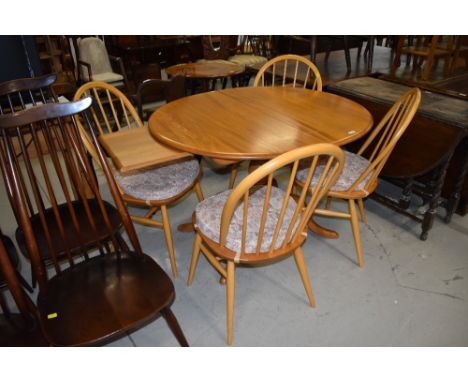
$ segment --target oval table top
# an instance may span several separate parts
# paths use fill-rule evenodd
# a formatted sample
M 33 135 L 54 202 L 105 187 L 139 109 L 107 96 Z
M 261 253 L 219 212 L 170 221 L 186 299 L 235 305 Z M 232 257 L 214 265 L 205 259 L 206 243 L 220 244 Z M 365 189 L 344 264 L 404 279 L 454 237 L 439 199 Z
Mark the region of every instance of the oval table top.
M 166 73 L 171 76 L 182 74 L 190 78 L 217 78 L 233 76 L 244 72 L 245 68 L 244 66 L 228 62 L 224 63 L 220 62 L 213 62 L 205 61 L 207 62 L 191 63 L 173 65 L 166 69 Z
M 270 159 L 289 150 L 312 144 L 325 142 L 342 145 L 360 138 L 373 126 L 373 119 L 369 111 L 357 103 L 334 94 L 303 89 L 283 87 L 246 87 L 213 91 L 183 98 L 165 105 L 154 112 L 149 121 L 150 133 L 157 139 L 168 146 L 199 155 L 228 160 L 255 159 Z

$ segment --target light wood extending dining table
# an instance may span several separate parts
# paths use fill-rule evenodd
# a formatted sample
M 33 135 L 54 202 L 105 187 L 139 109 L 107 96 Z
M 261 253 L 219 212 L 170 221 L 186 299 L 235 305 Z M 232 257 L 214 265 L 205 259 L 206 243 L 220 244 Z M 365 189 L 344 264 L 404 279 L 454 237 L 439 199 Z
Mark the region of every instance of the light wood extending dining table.
M 247 87 L 213 91 L 183 98 L 165 105 L 154 112 L 149 120 L 149 129 L 154 138 L 164 144 L 176 149 L 199 155 L 227 161 L 246 160 L 262 160 L 269 159 L 295 148 L 318 143 L 333 143 L 341 146 L 358 139 L 367 133 L 373 125 L 373 118 L 369 111 L 354 101 L 329 93 L 289 87 Z M 317 226 L 312 222 L 314 231 L 326 237 L 339 237 L 336 233 Z
M 191 157 L 190 153 L 180 151 L 162 144 L 152 138 L 147 127 L 137 128 L 125 129 L 109 134 L 103 134 L 99 136 L 99 141 L 113 161 L 114 164 L 119 171 L 124 174 L 134 171 L 142 170 L 146 170 L 159 165 Z
M 173 148 L 199 155 L 226 160 L 270 159 L 285 152 L 302 146 L 319 143 L 333 143 L 341 146 L 362 137 L 372 127 L 373 119 L 369 111 L 354 101 L 329 93 L 289 87 L 245 87 L 213 91 L 180 99 L 163 106 L 153 113 L 149 121 L 149 132 L 159 141 Z

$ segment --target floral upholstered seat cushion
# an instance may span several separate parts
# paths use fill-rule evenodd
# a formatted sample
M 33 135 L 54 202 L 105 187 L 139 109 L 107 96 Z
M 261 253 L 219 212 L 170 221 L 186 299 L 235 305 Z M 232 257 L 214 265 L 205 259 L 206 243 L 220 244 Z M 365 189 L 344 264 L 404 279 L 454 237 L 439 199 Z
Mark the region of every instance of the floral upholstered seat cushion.
M 220 242 L 220 231 L 221 217 L 224 206 L 232 190 L 227 190 L 204 200 L 197 205 L 196 210 L 196 223 L 200 231 L 210 239 L 218 243 Z M 247 225 L 245 251 L 247 253 L 255 253 L 256 249 L 266 191 L 266 187 L 262 187 L 249 196 Z M 278 188 L 272 187 L 260 252 L 269 252 L 275 229 L 280 213 L 283 201 L 285 196 L 285 192 Z M 243 202 L 240 202 L 233 215 L 229 228 L 225 246 L 229 249 L 239 254 L 241 251 L 241 247 L 243 219 Z M 283 244 L 288 228 L 297 205 L 293 199 L 289 197 L 285 214 L 278 237 L 275 244 L 275 249 L 279 248 Z M 294 234 L 297 227 L 297 223 L 292 231 L 291 236 Z
M 370 163 L 367 159 L 353 153 L 344 150 L 345 156 L 345 161 L 343 170 L 335 184 L 331 187 L 330 191 L 347 191 L 364 171 L 366 170 Z M 309 166 L 306 166 L 297 172 L 296 179 L 303 183 L 305 182 L 308 174 L 310 163 L 309 161 Z M 316 184 L 322 173 L 325 166 L 325 164 L 318 164 L 317 168 L 313 177 L 311 184 L 312 188 Z M 355 191 L 360 191 L 364 190 L 365 185 L 372 175 L 373 171 L 356 187 Z
M 117 171 L 115 177 L 123 191 L 128 195 L 139 199 L 148 200 L 162 200 L 170 198 L 182 192 L 192 185 L 199 173 L 199 162 L 195 159 L 184 161 L 149 170 L 136 172 L 123 175 Z

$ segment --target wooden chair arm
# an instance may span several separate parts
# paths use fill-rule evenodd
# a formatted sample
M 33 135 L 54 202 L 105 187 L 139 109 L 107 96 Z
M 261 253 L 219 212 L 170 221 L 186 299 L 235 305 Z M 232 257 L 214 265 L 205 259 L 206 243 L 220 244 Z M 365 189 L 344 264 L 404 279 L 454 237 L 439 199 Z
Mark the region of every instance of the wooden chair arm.
M 124 78 L 124 83 L 127 90 L 127 92 L 129 88 L 128 85 L 128 80 L 127 76 L 123 62 L 122 58 L 120 57 L 110 55 L 108 56 L 110 60 L 118 64 L 120 72 Z
M 89 80 L 92 80 L 92 72 L 91 65 L 87 62 L 81 60 L 77 60 L 78 65 L 84 66 L 87 70 L 88 72 L 88 76 Z M 81 77 L 81 70 L 78 69 L 78 82 L 82 84 L 83 80 Z

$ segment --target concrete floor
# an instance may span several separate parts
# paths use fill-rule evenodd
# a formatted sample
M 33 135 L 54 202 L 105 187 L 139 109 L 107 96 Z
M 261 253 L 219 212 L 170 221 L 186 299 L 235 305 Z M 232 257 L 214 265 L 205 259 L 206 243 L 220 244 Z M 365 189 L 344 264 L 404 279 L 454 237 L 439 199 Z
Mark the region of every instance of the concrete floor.
M 368 224 L 360 224 L 364 251 L 364 266 L 361 270 L 355 263 L 355 248 L 348 221 L 327 219 L 321 221 L 341 234 L 338 240 L 322 239 L 311 233 L 303 247 L 304 254 L 317 304 L 316 310 L 309 306 L 294 260 L 290 257 L 276 264 L 258 268 L 239 268 L 236 274 L 236 291 L 233 346 L 468 346 L 468 219 L 455 215 L 453 221 L 447 225 L 437 218 L 426 243 L 419 240 L 420 226 L 414 222 L 368 199 L 365 203 Z M 189 289 L 186 284 L 194 234 L 177 232 L 176 226 L 188 220 L 197 202 L 192 194 L 170 210 L 179 275 L 174 281 L 177 295 L 173 308 L 191 346 L 225 346 L 226 325 L 225 316 L 225 287 L 219 284 L 219 276 L 202 256 L 192 285 Z M 164 321 L 160 319 L 125 338 L 115 342 L 111 346 L 177 346 L 176 342 Z M 137 230 L 145 252 L 153 257 L 170 273 L 170 269 L 163 232 L 138 225 Z M 207 167 L 202 183 L 206 197 L 224 189 L 228 182 L 228 175 L 219 174 Z M 346 207 L 338 201 L 333 206 L 338 209 Z
M 438 217 L 426 243 L 419 240 L 420 225 L 368 199 L 365 203 L 368 224 L 360 224 L 364 253 L 364 266 L 361 270 L 355 263 L 355 251 L 350 226 L 347 221 L 328 219 L 318 220 L 341 234 L 338 240 L 324 239 L 310 233 L 303 250 L 317 304 L 315 310 L 310 307 L 293 258 L 289 257 L 275 264 L 256 268 L 238 268 L 236 275 L 236 290 L 233 346 L 468 346 L 468 219 L 456 215 L 448 226 Z M 174 281 L 177 295 L 173 308 L 190 344 L 194 346 L 226 346 L 225 287 L 219 284 L 219 277 L 204 257 L 200 258 L 193 285 L 189 288 L 186 284 L 194 234 L 177 232 L 176 226 L 188 221 L 197 203 L 196 196 L 192 193 L 169 210 L 179 275 Z M 178 346 L 163 319 L 159 319 L 126 337 L 114 342 L 109 346 Z M 163 231 L 137 225 L 136 229 L 145 252 L 153 257 L 167 272 L 171 273 Z M 202 185 L 206 197 L 226 189 L 229 175 L 216 172 L 204 163 L 205 170 Z M 0 190 L 0 225 L 5 234 L 13 236 L 16 225 L 5 192 Z M 29 267 L 23 259 L 22 274 L 29 280 Z M 334 202 L 333 207 L 339 209 L 346 207 L 341 202 Z M 104 183 L 103 194 L 109 195 Z

